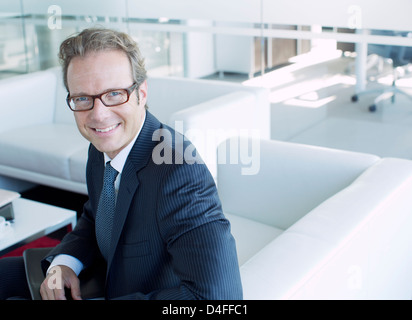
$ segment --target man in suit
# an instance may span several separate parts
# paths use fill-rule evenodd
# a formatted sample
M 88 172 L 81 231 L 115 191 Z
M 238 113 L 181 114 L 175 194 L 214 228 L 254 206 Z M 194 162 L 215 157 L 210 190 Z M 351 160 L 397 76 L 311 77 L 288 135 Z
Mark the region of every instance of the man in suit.
M 79 282 L 79 273 L 104 273 L 104 297 L 111 299 L 242 299 L 242 289 L 234 239 L 230 232 L 230 225 L 223 215 L 215 184 L 205 165 L 195 156 L 187 162 L 183 154 L 190 143 L 181 137 L 172 129 L 159 122 L 146 108 L 148 90 L 143 59 L 135 42 L 126 34 L 107 29 L 86 29 L 79 34 L 71 37 L 61 44 L 60 51 L 65 85 L 69 93 L 67 101 L 74 114 L 79 131 L 90 143 L 86 174 L 89 198 L 74 230 L 65 236 L 61 243 L 41 262 L 47 274 L 40 291 L 43 299 L 66 299 L 67 287 L 73 300 L 82 298 Z M 99 217 L 104 171 L 109 165 L 116 170 L 114 183 L 116 195 L 113 206 L 114 216 L 109 228 L 104 217 Z M 52 277 L 61 276 L 56 283 L 64 283 L 65 288 L 50 285 Z M 173 163 L 159 161 L 164 154 L 172 154 Z

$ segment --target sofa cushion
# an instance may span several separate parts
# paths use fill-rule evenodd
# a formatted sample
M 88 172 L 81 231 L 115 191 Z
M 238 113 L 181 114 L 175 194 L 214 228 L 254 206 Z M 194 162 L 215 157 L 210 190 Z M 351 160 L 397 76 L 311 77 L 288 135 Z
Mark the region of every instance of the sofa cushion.
M 10 130 L 2 133 L 0 136 L 0 164 L 57 177 L 70 180 L 69 161 L 70 156 L 87 147 L 88 143 L 80 134 L 76 126 L 64 124 L 45 124 Z
M 283 230 L 248 219 L 232 214 L 225 213 L 226 218 L 230 221 L 232 234 L 235 238 L 238 256 L 239 265 L 243 265 L 247 261 L 264 247 L 274 239 L 284 232 Z

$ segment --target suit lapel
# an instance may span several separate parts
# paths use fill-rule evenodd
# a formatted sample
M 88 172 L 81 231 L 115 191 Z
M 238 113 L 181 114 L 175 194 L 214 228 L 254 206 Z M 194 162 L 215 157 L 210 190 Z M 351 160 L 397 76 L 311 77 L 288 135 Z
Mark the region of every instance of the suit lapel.
M 124 224 L 128 214 L 131 203 L 139 186 L 138 172 L 146 166 L 151 157 L 152 151 L 157 142 L 152 140 L 153 133 L 162 126 L 161 124 L 156 118 L 146 111 L 146 119 L 142 129 L 127 159 L 122 172 L 120 186 L 117 198 L 116 206 L 115 219 L 112 232 L 111 247 L 108 258 L 108 271 L 109 271 L 114 255 Z

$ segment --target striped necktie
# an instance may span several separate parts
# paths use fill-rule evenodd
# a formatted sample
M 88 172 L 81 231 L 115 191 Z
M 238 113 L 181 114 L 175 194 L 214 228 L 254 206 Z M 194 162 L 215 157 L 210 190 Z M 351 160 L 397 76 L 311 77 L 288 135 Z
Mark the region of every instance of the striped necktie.
M 103 186 L 98 205 L 96 216 L 96 236 L 99 247 L 102 254 L 107 261 L 110 246 L 113 223 L 115 210 L 116 198 L 114 183 L 118 173 L 111 165 L 109 160 L 106 164 L 103 181 Z

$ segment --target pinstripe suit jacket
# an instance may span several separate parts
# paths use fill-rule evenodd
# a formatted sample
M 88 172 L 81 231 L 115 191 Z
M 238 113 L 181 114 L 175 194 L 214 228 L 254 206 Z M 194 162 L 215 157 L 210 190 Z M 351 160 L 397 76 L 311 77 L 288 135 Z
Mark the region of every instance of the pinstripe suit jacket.
M 105 294 L 107 298 L 134 299 L 242 299 L 242 289 L 234 240 L 230 232 L 230 225 L 223 215 L 215 184 L 205 165 L 197 163 L 190 164 L 183 160 L 183 153 L 192 146 L 179 135 L 175 135 L 174 130 L 160 123 L 154 116 L 147 112 L 145 123 L 130 153 L 123 169 L 117 202 L 111 247 L 107 263 L 103 260 L 97 245 L 95 234 L 95 216 L 103 179 L 104 165 L 103 154 L 90 145 L 87 167 L 87 180 L 89 200 L 84 207 L 84 211 L 76 226 L 50 254 L 52 256 L 63 253 L 71 255 L 82 261 L 86 269 L 99 262 L 106 268 Z M 158 151 L 163 150 L 164 159 L 168 161 L 167 156 L 173 155 L 171 164 L 164 163 L 160 164 L 152 156 L 153 150 Z

